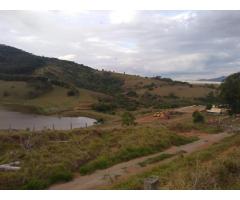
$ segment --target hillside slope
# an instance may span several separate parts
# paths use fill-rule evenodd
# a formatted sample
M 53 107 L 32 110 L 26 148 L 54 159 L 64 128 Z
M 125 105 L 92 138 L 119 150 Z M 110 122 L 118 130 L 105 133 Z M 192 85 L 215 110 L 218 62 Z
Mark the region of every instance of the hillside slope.
M 49 114 L 66 110 L 73 111 L 71 114 L 81 114 L 75 110 L 83 109 L 92 110 L 113 115 L 120 110 L 134 111 L 143 108 L 154 108 L 158 109 L 175 107 L 212 101 L 216 86 L 200 85 L 194 85 L 165 78 L 158 77 L 150 78 L 104 71 L 100 71 L 84 65 L 69 61 L 59 60 L 60 59 L 37 56 L 16 48 L 4 45 L 0 45 L 0 78 L 2 86 L 0 88 L 0 104 L 7 103 L 28 106 L 41 107 L 41 111 L 45 114 Z

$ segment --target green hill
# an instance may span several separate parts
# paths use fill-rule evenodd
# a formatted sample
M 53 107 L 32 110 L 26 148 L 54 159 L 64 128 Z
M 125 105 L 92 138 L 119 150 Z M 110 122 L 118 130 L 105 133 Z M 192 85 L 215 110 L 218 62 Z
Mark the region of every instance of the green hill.
M 188 83 L 181 82 L 159 77 L 150 78 L 104 71 L 100 71 L 84 65 L 69 61 L 61 60 L 55 58 L 41 57 L 10 46 L 0 45 L 0 78 L 1 82 L 0 95 L 0 104 L 11 104 L 37 107 L 40 112 L 46 114 L 52 114 L 56 112 L 71 111 L 70 113 L 76 115 L 81 113 L 78 111 L 86 109 L 112 115 L 119 111 L 124 110 L 132 111 L 151 108 L 159 109 L 175 107 L 201 103 L 212 101 L 216 87 L 207 85 L 192 85 Z

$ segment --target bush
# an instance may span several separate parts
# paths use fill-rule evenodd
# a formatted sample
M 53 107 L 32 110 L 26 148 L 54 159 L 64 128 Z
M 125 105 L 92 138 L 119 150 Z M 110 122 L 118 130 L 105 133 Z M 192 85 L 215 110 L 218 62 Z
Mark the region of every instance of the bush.
M 127 126 L 136 124 L 135 123 L 135 118 L 131 113 L 127 112 L 125 112 L 122 116 L 122 125 L 126 125 Z
M 192 116 L 193 118 L 193 122 L 196 123 L 204 123 L 205 120 L 203 115 L 198 111 L 194 111 L 196 112 L 193 112 Z
M 67 96 L 75 96 L 79 95 L 79 91 L 77 89 L 73 88 L 69 90 L 68 89 Z
M 206 107 L 207 110 L 210 110 L 212 108 L 212 104 L 207 104 Z
M 50 183 L 52 184 L 54 183 L 63 181 L 64 182 L 70 181 L 73 177 L 73 176 L 72 172 L 68 170 L 63 168 L 64 167 L 58 167 L 60 168 L 56 168 L 52 173 L 50 177 Z
M 134 91 L 129 91 L 129 93 L 128 91 L 126 95 L 130 97 L 137 97 L 138 96 L 136 92 Z
M 3 97 L 7 97 L 10 96 L 9 92 L 5 91 L 3 93 Z
M 45 189 L 48 185 L 48 183 L 42 180 L 33 179 L 28 182 L 27 183 L 27 184 L 23 186 L 23 189 L 30 190 L 41 190 Z
M 99 102 L 101 103 L 94 104 L 92 108 L 97 111 L 100 112 L 109 113 L 110 111 L 110 113 L 117 107 L 114 105 L 109 103 L 105 103 Z
M 102 118 L 99 119 L 98 118 L 96 123 L 98 124 L 102 124 L 106 121 Z

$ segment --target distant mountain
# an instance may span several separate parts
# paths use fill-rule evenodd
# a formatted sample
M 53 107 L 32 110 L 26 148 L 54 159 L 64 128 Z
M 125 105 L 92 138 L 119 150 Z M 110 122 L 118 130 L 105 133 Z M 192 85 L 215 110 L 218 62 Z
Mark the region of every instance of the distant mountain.
M 203 81 L 216 82 L 222 82 L 228 77 L 224 76 L 219 77 L 210 79 L 200 79 L 197 81 Z

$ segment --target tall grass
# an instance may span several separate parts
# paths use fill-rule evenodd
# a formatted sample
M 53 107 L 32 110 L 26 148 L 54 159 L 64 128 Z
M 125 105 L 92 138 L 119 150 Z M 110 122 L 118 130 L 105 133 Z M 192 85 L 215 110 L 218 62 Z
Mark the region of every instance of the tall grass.
M 188 143 L 197 139 L 179 136 L 165 128 L 142 127 L 136 126 L 137 127 L 110 129 L 105 130 L 97 129 L 82 129 L 70 131 L 46 131 L 35 133 L 25 131 L 8 133 L 0 132 L 0 148 L 1 152 L 0 159 L 0 164 L 11 162 L 17 160 L 21 162 L 21 170 L 14 172 L 0 172 L 0 189 L 43 189 L 54 183 L 59 182 L 68 181 L 73 177 L 73 173 L 79 171 L 83 174 L 90 173 L 98 169 L 106 168 L 120 162 L 126 161 L 138 157 L 161 151 L 173 145 L 178 145 Z
M 164 164 L 142 174 L 138 175 L 132 177 L 127 181 L 122 182 L 115 185 L 111 188 L 118 189 L 143 189 L 143 182 L 145 178 L 154 175 L 159 177 L 160 182 L 159 189 L 240 189 L 240 135 L 236 135 L 229 138 L 224 139 L 223 141 L 210 147 L 209 149 L 194 153 L 184 158 L 179 158 L 166 164 Z

